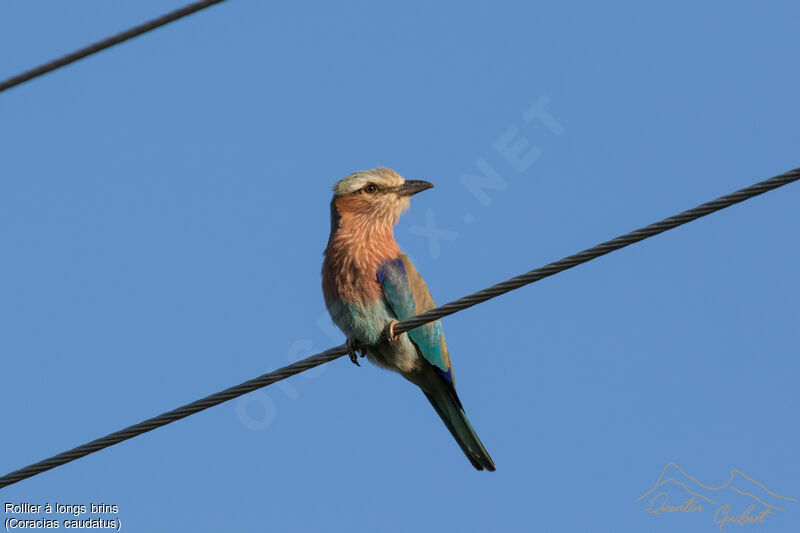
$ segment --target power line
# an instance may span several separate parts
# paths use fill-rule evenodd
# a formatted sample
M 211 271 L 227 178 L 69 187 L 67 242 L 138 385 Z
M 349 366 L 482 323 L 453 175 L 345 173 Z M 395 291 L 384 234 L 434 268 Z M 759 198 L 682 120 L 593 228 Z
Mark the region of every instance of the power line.
M 619 237 L 529 272 L 419 315 L 396 325 L 394 330 L 398 333 L 407 331 L 486 301 L 511 291 L 574 267 L 677 227 L 785 185 L 800 179 L 800 167 L 695 208 Z
M 393 330 L 398 334 L 455 313 L 589 261 L 726 208 L 800 179 L 800 167 L 695 208 L 619 237 L 509 280 L 442 306 L 397 324 Z M 0 489 L 166 425 L 336 359 L 347 353 L 346 345 L 340 345 L 326 351 L 160 415 L 37 463 L 0 477 Z
M 117 34 L 80 49 L 49 62 L 0 82 L 0 93 L 32 79 L 43 75 L 81 59 L 138 36 L 174 21 L 226 0 L 203 0 L 188 5 Z

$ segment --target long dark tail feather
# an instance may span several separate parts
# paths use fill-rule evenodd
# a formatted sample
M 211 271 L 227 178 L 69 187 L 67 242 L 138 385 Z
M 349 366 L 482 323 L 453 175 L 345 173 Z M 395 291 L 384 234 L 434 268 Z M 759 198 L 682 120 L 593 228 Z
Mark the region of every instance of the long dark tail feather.
M 431 394 L 424 391 L 427 398 L 457 442 L 468 459 L 477 470 L 495 471 L 495 464 L 484 447 L 471 425 L 454 391 L 448 391 L 443 386 L 437 394 Z

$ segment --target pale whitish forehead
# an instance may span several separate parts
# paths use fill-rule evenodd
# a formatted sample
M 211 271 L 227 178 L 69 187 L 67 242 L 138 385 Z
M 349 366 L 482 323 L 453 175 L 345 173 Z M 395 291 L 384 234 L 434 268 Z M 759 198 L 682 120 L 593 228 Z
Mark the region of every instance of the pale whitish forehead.
M 374 169 L 361 171 L 354 173 L 334 184 L 334 192 L 336 196 L 340 196 L 353 193 L 361 189 L 369 183 L 373 183 L 379 186 L 394 187 L 402 185 L 405 181 L 401 176 L 391 169 L 383 168 Z

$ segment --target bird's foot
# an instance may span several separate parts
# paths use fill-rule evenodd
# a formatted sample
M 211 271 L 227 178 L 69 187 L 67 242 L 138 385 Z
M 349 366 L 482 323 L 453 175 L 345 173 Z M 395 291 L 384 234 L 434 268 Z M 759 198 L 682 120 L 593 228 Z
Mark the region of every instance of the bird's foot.
M 396 343 L 398 338 L 394 330 L 395 326 L 399 323 L 395 320 L 388 323 L 384 331 L 384 335 L 391 345 Z
M 359 354 L 362 358 L 366 356 L 366 349 L 359 346 L 359 343 L 354 339 L 348 338 L 346 344 L 348 354 L 350 358 L 351 362 L 360 367 L 360 365 L 357 359 Z

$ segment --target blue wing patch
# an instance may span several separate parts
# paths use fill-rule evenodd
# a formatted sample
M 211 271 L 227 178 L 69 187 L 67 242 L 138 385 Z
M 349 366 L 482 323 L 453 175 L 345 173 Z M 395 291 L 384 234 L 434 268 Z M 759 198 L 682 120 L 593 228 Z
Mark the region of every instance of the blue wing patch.
M 452 386 L 454 386 L 454 383 L 452 375 L 452 370 L 447 370 L 446 372 L 437 367 L 436 369 L 440 376 L 448 383 Z
M 383 286 L 386 297 L 398 320 L 404 320 L 415 315 L 415 302 L 409 284 L 405 266 L 400 258 L 388 261 L 380 265 L 378 271 L 378 278 Z
M 415 296 L 409 281 L 405 265 L 401 257 L 382 263 L 378 270 L 378 279 L 383 286 L 385 295 L 398 320 L 402 321 L 417 315 Z M 452 373 L 444 358 L 442 342 L 443 334 L 441 323 L 437 321 L 419 327 L 408 332 L 410 338 L 417 346 L 425 359 L 437 368 L 448 383 L 453 384 Z M 423 285 L 415 290 L 427 290 Z

